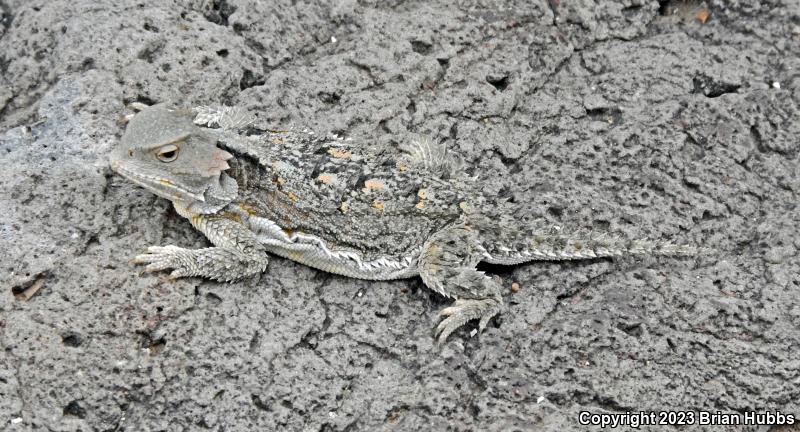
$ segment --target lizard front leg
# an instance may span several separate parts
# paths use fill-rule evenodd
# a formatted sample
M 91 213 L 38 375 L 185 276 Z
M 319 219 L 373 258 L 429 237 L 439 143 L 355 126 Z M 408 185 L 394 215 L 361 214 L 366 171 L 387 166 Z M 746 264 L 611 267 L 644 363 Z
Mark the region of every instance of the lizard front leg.
M 198 276 L 224 282 L 236 280 L 265 271 L 268 261 L 268 256 L 263 246 L 259 242 L 254 233 L 235 220 L 215 215 L 196 214 L 176 204 L 175 207 L 179 214 L 189 219 L 194 227 L 203 233 L 215 246 L 201 249 L 187 249 L 172 245 L 164 246 L 152 246 L 148 248 L 147 253 L 139 255 L 134 258 L 135 263 L 147 264 L 146 271 L 159 271 L 173 268 L 170 278 Z
M 451 333 L 472 319 L 479 319 L 479 330 L 483 330 L 491 318 L 497 314 L 502 308 L 501 286 L 483 273 L 475 269 L 484 252 L 478 240 L 477 232 L 467 224 L 458 224 L 446 228 L 434 234 L 425 244 L 419 262 L 420 275 L 425 285 L 441 294 L 455 299 L 453 305 L 442 310 L 439 315 L 445 318 L 436 327 L 436 335 L 439 343 L 443 343 Z

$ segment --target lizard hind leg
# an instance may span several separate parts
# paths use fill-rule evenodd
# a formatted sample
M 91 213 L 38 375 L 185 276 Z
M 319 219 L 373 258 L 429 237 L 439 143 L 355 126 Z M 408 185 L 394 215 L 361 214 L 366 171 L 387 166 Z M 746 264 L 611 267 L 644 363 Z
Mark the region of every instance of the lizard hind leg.
M 419 273 L 425 285 L 444 296 L 454 298 L 454 303 L 440 312 L 441 321 L 436 328 L 435 333 L 439 344 L 443 343 L 451 333 L 471 320 L 478 319 L 480 332 L 484 329 L 491 318 L 498 314 L 502 308 L 501 286 L 482 272 L 475 269 L 484 252 L 478 240 L 477 232 L 464 224 L 457 224 L 443 229 L 433 235 L 425 244 L 419 263 Z

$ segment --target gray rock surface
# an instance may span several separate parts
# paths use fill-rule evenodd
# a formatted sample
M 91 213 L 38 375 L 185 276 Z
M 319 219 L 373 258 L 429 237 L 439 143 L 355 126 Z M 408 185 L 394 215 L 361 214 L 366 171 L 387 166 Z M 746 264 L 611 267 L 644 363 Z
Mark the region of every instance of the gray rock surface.
M 97 431 L 598 430 L 578 423 L 578 413 L 651 410 L 772 411 L 800 414 L 800 207 L 800 4 L 797 0 L 684 2 L 677 0 L 399 1 L 115 0 L 0 1 L 0 343 L 0 428 L 7 430 Z M 327 275 L 275 257 L 262 277 L 230 285 L 192 279 L 169 282 L 163 274 L 145 275 L 128 260 L 151 244 L 204 245 L 204 240 L 162 200 L 109 173 L 105 158 L 121 136 L 126 103 L 168 101 L 180 105 L 237 104 L 258 112 L 259 123 L 276 129 L 293 125 L 351 137 L 369 146 L 395 146 L 410 131 L 443 141 L 484 178 L 487 197 L 506 197 L 518 205 L 520 215 L 547 218 L 555 223 L 713 247 L 719 253 L 697 259 L 633 259 L 531 264 L 512 268 L 485 268 L 509 287 L 506 312 L 480 336 L 462 328 L 439 350 L 430 335 L 437 311 L 448 302 L 425 289 L 420 281 L 364 282 Z

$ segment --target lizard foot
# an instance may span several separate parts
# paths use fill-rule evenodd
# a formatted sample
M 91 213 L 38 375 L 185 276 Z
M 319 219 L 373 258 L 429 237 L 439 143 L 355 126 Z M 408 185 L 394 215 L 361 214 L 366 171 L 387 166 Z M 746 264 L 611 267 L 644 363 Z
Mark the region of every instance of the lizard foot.
M 187 249 L 172 245 L 167 246 L 152 246 L 147 248 L 147 253 L 138 255 L 133 260 L 134 263 L 141 264 L 147 264 L 144 271 L 151 272 L 160 271 L 168 269 L 173 269 L 169 277 L 173 279 L 192 275 L 192 267 L 195 263 L 194 250 Z
M 480 319 L 479 324 L 479 331 L 483 331 L 490 319 L 500 312 L 502 304 L 499 300 L 491 298 L 484 299 L 460 299 L 455 301 L 452 306 L 443 309 L 439 315 L 444 318 L 436 328 L 435 333 L 439 344 L 444 343 L 448 336 L 454 331 L 472 319 Z
M 149 272 L 173 269 L 169 276 L 172 279 L 193 276 L 200 276 L 223 282 L 230 282 L 264 271 L 268 263 L 267 254 L 259 250 L 252 251 L 249 255 L 237 249 L 221 247 L 212 247 L 201 249 L 187 249 L 171 245 L 166 246 L 152 246 L 147 249 L 147 253 L 136 256 L 133 260 L 134 263 L 147 264 L 145 270 Z

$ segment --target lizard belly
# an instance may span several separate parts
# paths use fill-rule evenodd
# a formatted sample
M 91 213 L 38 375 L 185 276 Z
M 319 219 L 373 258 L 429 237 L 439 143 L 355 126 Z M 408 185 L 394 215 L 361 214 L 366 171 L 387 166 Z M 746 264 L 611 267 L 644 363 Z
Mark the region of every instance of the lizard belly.
M 349 277 L 370 280 L 385 280 L 409 278 L 418 275 L 418 259 L 421 252 L 421 247 L 411 251 L 401 257 L 386 256 L 372 259 L 365 259 L 363 255 L 356 251 L 346 250 L 332 250 L 324 239 L 317 236 L 300 233 L 288 233 L 273 221 L 266 218 L 250 216 L 247 221 L 248 225 L 269 252 L 324 271 Z

